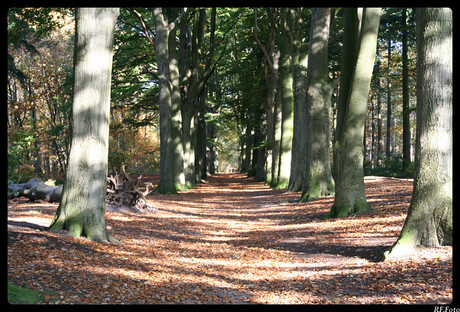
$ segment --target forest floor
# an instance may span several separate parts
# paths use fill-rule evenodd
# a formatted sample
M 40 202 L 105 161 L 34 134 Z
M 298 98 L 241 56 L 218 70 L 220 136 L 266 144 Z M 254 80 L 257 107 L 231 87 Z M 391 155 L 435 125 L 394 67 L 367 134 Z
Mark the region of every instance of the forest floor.
M 23 198 L 8 202 L 8 279 L 15 285 L 45 292 L 43 303 L 174 304 L 242 304 L 449 304 L 453 299 L 452 247 L 426 248 L 409 257 L 381 262 L 381 254 L 395 242 L 405 220 L 412 193 L 412 180 L 377 177 L 366 177 L 366 196 L 374 210 L 368 214 L 325 220 L 320 218 L 329 211 L 333 203 L 333 196 L 306 203 L 299 203 L 300 193 L 286 193 L 282 190 L 274 190 L 239 173 L 215 174 L 194 189 L 174 195 L 148 195 L 149 202 L 160 211 L 156 214 L 138 214 L 106 212 L 106 220 L 111 233 L 123 242 L 117 244 L 93 242 L 68 236 L 65 231 L 51 232 L 46 230 L 55 214 L 57 205 L 44 202 L 29 203 Z

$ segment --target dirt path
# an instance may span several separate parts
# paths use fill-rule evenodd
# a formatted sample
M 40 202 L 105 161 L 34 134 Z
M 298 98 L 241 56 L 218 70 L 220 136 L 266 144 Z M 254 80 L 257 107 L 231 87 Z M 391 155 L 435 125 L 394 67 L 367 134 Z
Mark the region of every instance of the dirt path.
M 281 190 L 274 190 L 241 174 L 229 173 L 212 175 L 206 183 L 186 192 L 175 195 L 153 195 L 148 198 L 161 213 L 147 215 L 125 214 L 109 212 L 105 216 L 114 236 L 123 240 L 121 244 L 104 244 L 70 237 L 62 233 L 50 233 L 45 230 L 55 213 L 56 206 L 45 203 L 34 204 L 15 202 L 8 209 L 8 279 L 32 289 L 53 290 L 54 298 L 63 303 L 301 303 L 305 304 L 362 303 L 417 303 L 448 304 L 452 299 L 452 247 L 427 249 L 410 258 L 386 262 L 376 262 L 383 251 L 395 241 L 406 216 L 412 189 L 412 180 L 366 177 L 366 194 L 374 211 L 366 215 L 333 220 L 321 220 L 322 216 L 329 211 L 334 198 L 325 198 L 309 203 L 298 203 L 299 193 L 286 194 Z

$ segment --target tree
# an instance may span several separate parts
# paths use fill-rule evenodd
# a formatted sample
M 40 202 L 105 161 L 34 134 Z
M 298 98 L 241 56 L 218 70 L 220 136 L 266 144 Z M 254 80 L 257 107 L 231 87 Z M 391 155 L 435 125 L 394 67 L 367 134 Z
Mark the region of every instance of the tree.
M 306 131 L 307 119 L 307 107 L 305 103 L 307 91 L 307 85 L 308 73 L 307 75 L 309 53 L 308 48 L 308 41 L 310 29 L 307 27 L 300 27 L 304 24 L 309 25 L 308 20 L 311 14 L 310 9 L 302 8 L 290 8 L 287 13 L 292 20 L 293 28 L 286 32 L 289 37 L 290 48 L 292 56 L 293 68 L 294 110 L 293 129 L 292 152 L 289 183 L 287 191 L 292 192 L 302 191 L 305 178 L 305 168 L 307 164 L 307 143 L 308 131 Z
M 408 49 L 407 45 L 408 41 L 408 31 L 406 13 L 407 9 L 405 8 L 403 9 L 402 20 L 403 27 L 402 29 L 403 33 L 402 40 L 402 81 L 403 105 L 403 169 L 402 167 L 404 173 L 407 173 L 410 162 L 411 147 L 410 138 L 411 140 L 410 121 L 410 113 L 411 111 L 409 107 L 409 84 L 408 61 Z
M 407 217 L 399 237 L 390 251 L 385 253 L 386 259 L 410 253 L 415 249 L 417 245 L 428 246 L 451 245 L 453 230 L 452 181 L 452 138 L 453 80 L 452 10 L 448 8 L 423 8 L 417 10 L 417 110 L 415 174 L 413 194 Z
M 332 91 L 330 79 L 328 75 L 328 41 L 330 24 L 331 8 L 316 8 L 312 10 L 312 23 L 310 39 L 307 78 L 307 92 L 306 96 L 307 120 L 306 169 L 302 195 L 302 201 L 312 200 L 322 196 L 330 195 L 334 193 L 334 183 L 332 179 L 330 162 L 329 131 L 330 100 Z
M 112 60 L 112 50 L 115 24 L 119 13 L 119 8 L 78 8 L 76 16 L 76 37 L 74 57 L 74 80 L 72 114 L 72 137 L 64 186 L 61 200 L 55 216 L 50 226 L 50 230 L 66 229 L 73 237 L 86 236 L 89 240 L 100 241 L 116 241 L 108 231 L 105 222 L 105 200 L 107 191 L 108 149 L 110 110 L 110 95 Z
M 278 171 L 275 187 L 280 188 L 286 188 L 289 183 L 291 160 L 293 129 L 293 106 L 294 102 L 293 85 L 292 57 L 290 52 L 288 39 L 285 31 L 278 30 L 276 37 L 277 44 L 280 51 L 278 88 L 281 110 L 281 128 L 280 151 L 278 168 L 274 168 Z M 292 28 L 290 14 L 283 14 L 282 23 L 284 27 Z M 283 7 L 281 10 L 285 10 Z
M 279 141 L 278 136 L 279 132 L 278 121 L 281 118 L 278 118 L 279 107 L 275 104 L 275 99 L 279 77 L 278 72 L 280 54 L 275 45 L 275 31 L 274 18 L 269 8 L 266 9 L 268 14 L 272 17 L 272 23 L 266 22 L 270 25 L 268 31 L 269 35 L 267 47 L 268 51 L 265 48 L 258 36 L 257 8 L 254 8 L 254 24 L 253 31 L 255 39 L 257 43 L 264 55 L 265 65 L 265 81 L 267 90 L 266 93 L 266 104 L 265 108 L 266 122 L 266 139 L 265 148 L 266 150 L 264 172 L 265 170 L 265 182 L 272 186 L 277 179 L 278 170 L 274 169 L 278 167 L 279 155 Z
M 335 198 L 334 205 L 325 217 L 341 217 L 371 209 L 365 197 L 363 162 L 363 143 L 364 127 L 370 83 L 374 64 L 381 11 L 381 8 L 366 8 L 362 9 L 349 8 L 345 10 L 345 22 L 344 45 L 342 57 L 342 68 L 341 72 L 336 134 L 334 150 L 334 164 Z M 361 23 L 359 18 L 360 14 L 362 18 Z
M 182 142 L 180 132 L 177 128 L 180 111 L 180 97 L 178 85 L 178 63 L 174 56 L 175 50 L 175 31 L 173 31 L 180 18 L 186 13 L 184 9 L 177 19 L 171 22 L 173 13 L 173 9 L 154 8 L 153 13 L 155 22 L 156 36 L 156 42 L 155 46 L 157 55 L 158 73 L 158 79 L 160 87 L 159 94 L 160 124 L 160 181 L 158 187 L 159 192 L 163 194 L 176 193 L 178 189 L 181 189 L 181 185 L 177 183 L 178 178 L 185 181 L 181 169 L 180 163 Z M 174 37 L 170 36 L 170 32 Z M 178 166 L 176 162 L 180 162 Z

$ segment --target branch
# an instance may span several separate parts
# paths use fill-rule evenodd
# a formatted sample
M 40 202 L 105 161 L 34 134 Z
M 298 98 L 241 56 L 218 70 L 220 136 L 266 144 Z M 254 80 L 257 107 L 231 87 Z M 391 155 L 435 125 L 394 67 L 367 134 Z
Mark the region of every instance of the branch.
M 155 46 L 153 41 L 146 26 L 145 21 L 140 13 L 134 9 L 132 9 L 132 12 L 136 15 L 137 15 L 143 27 L 143 31 L 146 36 L 148 40 L 152 46 Z
M 258 37 L 257 32 L 258 25 L 257 24 L 257 10 L 258 9 L 254 8 L 254 15 L 255 25 L 252 29 L 255 39 L 262 51 L 271 70 L 277 82 L 278 80 L 278 74 L 275 68 L 274 67 L 272 62 L 266 50 L 261 42 Z
M 210 77 L 214 71 L 217 66 L 217 65 L 224 55 L 226 50 L 227 43 L 226 43 L 220 55 L 212 67 L 210 67 L 206 68 L 206 69 L 202 75 L 197 85 L 198 93 L 196 94 L 201 94 L 204 89 L 205 85 L 207 81 Z

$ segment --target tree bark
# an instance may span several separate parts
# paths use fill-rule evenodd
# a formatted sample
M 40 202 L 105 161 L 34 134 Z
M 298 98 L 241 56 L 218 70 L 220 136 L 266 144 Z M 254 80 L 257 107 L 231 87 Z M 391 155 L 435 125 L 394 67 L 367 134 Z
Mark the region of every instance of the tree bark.
M 391 142 L 392 114 L 391 91 L 391 80 L 390 76 L 391 72 L 391 40 L 390 33 L 388 33 L 388 65 L 387 88 L 387 118 L 386 122 L 387 126 L 386 133 L 386 156 L 387 160 L 390 160 L 391 156 Z
M 159 193 L 166 194 L 173 194 L 185 188 L 186 175 L 184 166 L 182 165 L 185 161 L 186 156 L 184 152 L 185 144 L 183 144 L 184 137 L 181 134 L 181 126 L 180 122 L 184 117 L 180 109 L 179 73 L 176 52 L 175 26 L 179 18 L 184 17 L 184 10 L 175 20 L 177 13 L 175 9 L 171 9 L 153 8 L 153 16 L 155 21 L 156 35 L 156 46 L 159 86 L 160 84 L 159 97 L 160 123 L 160 181 L 157 189 Z M 182 123 L 182 131 L 185 126 Z
M 279 85 L 279 90 L 281 97 L 281 113 L 282 117 L 281 130 L 280 153 L 279 158 L 279 171 L 276 188 L 285 188 L 289 185 L 293 131 L 293 75 L 291 63 L 293 61 L 289 50 L 288 41 L 285 35 L 278 31 L 277 40 L 280 50 Z
M 158 187 L 158 191 L 163 194 L 169 194 L 177 192 L 175 183 L 174 156 L 172 130 L 171 99 L 172 88 L 169 64 L 169 55 L 168 44 L 169 30 L 167 26 L 167 18 L 162 8 L 153 8 L 153 14 L 155 22 L 156 36 L 156 48 L 158 71 L 159 87 L 160 134 L 160 181 Z
M 452 10 L 448 8 L 423 8 L 417 10 L 417 119 L 414 190 L 408 214 L 403 228 L 397 241 L 390 251 L 385 253 L 387 259 L 411 253 L 418 245 L 427 246 L 452 245 L 453 225 L 452 153 L 453 143 L 452 131 L 453 87 L 453 79 Z
M 328 75 L 328 42 L 331 12 L 331 8 L 317 8 L 312 10 L 312 24 L 310 36 L 309 60 L 307 78 L 307 93 L 306 97 L 307 117 L 306 171 L 301 201 L 308 201 L 316 199 L 323 196 L 334 194 L 334 182 L 332 178 L 330 162 L 329 131 L 330 101 L 332 89 L 330 79 Z
M 184 157 L 182 129 L 181 99 L 180 90 L 180 81 L 179 64 L 177 56 L 176 26 L 170 30 L 168 37 L 168 60 L 170 72 L 171 90 L 171 147 L 173 150 L 173 158 L 174 182 L 176 190 L 186 190 L 186 185 L 184 167 Z M 178 8 L 167 8 L 166 12 L 168 20 L 170 21 L 178 16 L 179 12 Z
M 301 17 L 301 7 L 294 9 L 290 9 L 294 25 L 294 29 L 291 33 L 291 45 L 294 79 L 293 88 L 294 86 L 294 118 L 292 148 L 291 169 L 288 188 L 287 189 L 288 192 L 302 191 L 305 178 L 305 170 L 307 163 L 306 155 L 307 141 L 307 133 L 306 129 L 307 121 L 307 111 L 305 103 L 307 87 L 308 49 L 308 44 L 302 42 L 302 32 L 295 29 L 301 29 L 302 22 Z
M 341 217 L 371 209 L 365 198 L 363 161 L 363 143 L 364 127 L 370 83 L 374 64 L 381 11 L 381 8 L 364 8 L 362 15 L 361 31 L 359 31 L 358 9 L 346 8 L 345 19 L 345 38 L 342 62 L 352 62 L 354 68 L 350 67 L 342 67 L 341 82 L 335 146 L 334 151 L 334 169 L 335 191 L 335 199 L 333 207 L 326 217 Z M 341 63 L 345 66 L 350 65 Z
M 403 26 L 402 51 L 402 82 L 403 104 L 403 169 L 402 167 L 404 173 L 407 174 L 410 162 L 411 148 L 411 144 L 410 140 L 411 138 L 410 119 L 409 98 L 409 84 L 408 67 L 407 26 L 406 13 L 407 9 L 404 7 L 402 17 Z
M 279 150 L 280 124 L 279 122 L 281 117 L 279 113 L 280 110 L 278 101 L 276 101 L 277 87 L 277 74 L 271 73 L 270 76 L 267 88 L 267 141 L 268 145 L 267 160 L 266 181 L 268 185 L 273 185 L 277 179 L 279 156 Z M 270 52 L 272 59 L 273 66 L 278 74 L 279 62 L 279 58 L 280 54 L 279 51 L 275 51 L 275 46 L 274 41 L 271 45 Z
M 73 237 L 86 236 L 89 240 L 100 241 L 116 241 L 108 231 L 105 222 L 105 201 L 107 189 L 108 154 L 110 110 L 111 75 L 112 65 L 112 51 L 115 24 L 119 13 L 119 8 L 78 8 L 76 18 L 76 37 L 74 67 L 74 81 L 72 113 L 72 136 L 65 181 L 63 189 L 62 198 L 54 219 L 50 226 L 51 230 L 66 229 Z

